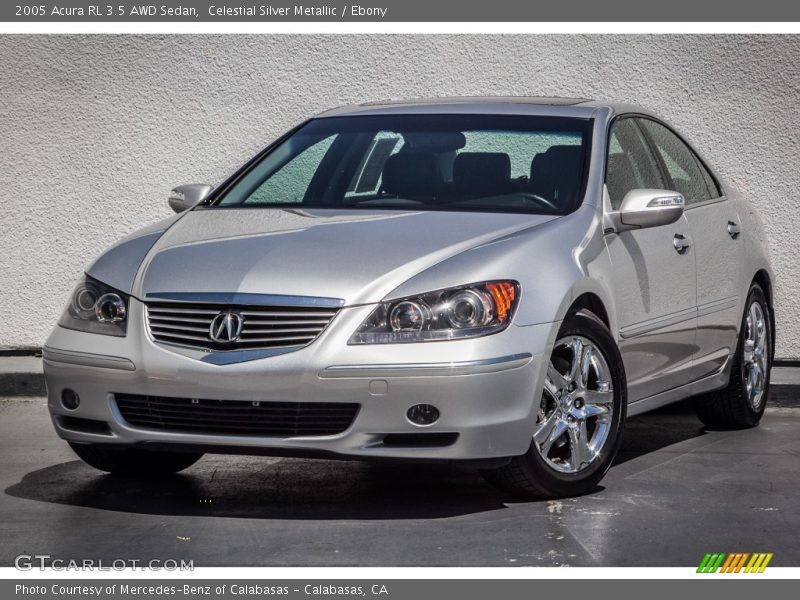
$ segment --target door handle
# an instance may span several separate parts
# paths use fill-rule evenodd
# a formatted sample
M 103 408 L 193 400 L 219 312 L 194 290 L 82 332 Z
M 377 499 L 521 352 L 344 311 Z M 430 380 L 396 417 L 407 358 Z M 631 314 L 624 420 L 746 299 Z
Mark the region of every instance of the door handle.
M 740 225 L 733 221 L 729 220 L 727 224 L 727 230 L 729 234 L 732 239 L 736 239 L 739 235 L 741 233 L 741 229 Z
M 675 234 L 673 241 L 673 245 L 676 251 L 680 254 L 684 254 L 688 250 L 691 245 L 691 243 L 686 237 L 681 234 Z

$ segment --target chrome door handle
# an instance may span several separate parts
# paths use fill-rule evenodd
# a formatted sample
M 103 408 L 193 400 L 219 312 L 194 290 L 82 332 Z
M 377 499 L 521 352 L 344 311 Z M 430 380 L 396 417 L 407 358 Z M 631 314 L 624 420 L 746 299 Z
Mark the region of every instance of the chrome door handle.
M 741 228 L 736 222 L 732 221 L 728 221 L 727 226 L 727 230 L 731 238 L 736 239 L 741 232 Z
M 692 243 L 684 236 L 680 234 L 675 234 L 673 241 L 673 245 L 676 251 L 680 254 L 684 254 L 688 250 Z

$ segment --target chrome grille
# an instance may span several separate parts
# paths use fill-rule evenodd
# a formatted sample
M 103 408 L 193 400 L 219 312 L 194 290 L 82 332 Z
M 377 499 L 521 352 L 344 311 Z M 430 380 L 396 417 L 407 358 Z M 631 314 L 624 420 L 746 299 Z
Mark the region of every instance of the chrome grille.
M 337 313 L 338 308 L 262 306 L 244 306 L 209 304 L 170 303 L 149 303 L 147 307 L 147 323 L 152 337 L 159 342 L 210 350 L 228 350 L 261 349 L 304 346 L 312 342 L 325 328 Z M 213 341 L 210 335 L 211 323 L 218 314 L 229 312 L 238 314 L 242 320 L 241 336 L 236 341 L 230 342 Z

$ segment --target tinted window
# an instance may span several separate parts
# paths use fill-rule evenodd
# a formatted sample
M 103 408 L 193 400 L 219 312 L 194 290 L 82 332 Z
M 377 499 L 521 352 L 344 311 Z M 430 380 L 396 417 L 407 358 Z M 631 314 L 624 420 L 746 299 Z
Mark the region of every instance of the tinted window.
M 591 140 L 591 120 L 570 118 L 497 115 L 372 115 L 318 119 L 310 122 L 254 164 L 242 178 L 213 202 L 216 206 L 375 208 L 406 208 L 430 210 L 490 210 L 562 214 L 571 211 L 581 199 Z
M 259 185 L 251 194 L 247 201 L 253 204 L 269 202 L 273 201 L 277 203 L 292 203 L 301 202 L 311 182 L 312 177 L 334 140 L 334 136 L 329 136 L 315 142 L 295 155 L 286 162 L 282 169 Z
M 503 131 L 471 131 L 465 133 L 466 145 L 456 153 L 508 153 L 510 161 L 511 178 L 529 177 L 533 158 L 545 153 L 553 147 L 568 146 L 574 146 L 579 153 L 582 142 L 582 134 L 575 132 L 566 133 L 562 132 L 543 133 L 535 135 L 523 132 L 518 133 Z
M 688 204 L 710 199 L 711 195 L 707 186 L 705 177 L 696 157 L 689 147 L 675 134 L 664 126 L 654 121 L 643 119 L 641 123 L 656 147 L 670 177 L 672 189 L 682 194 Z
M 713 198 L 718 198 L 722 196 L 721 191 L 715 179 L 701 161 L 697 157 L 697 162 L 706 183 L 707 188 L 712 199 Z
M 606 183 L 612 208 L 618 210 L 626 194 L 631 190 L 644 188 L 663 189 L 665 186 L 656 161 L 649 149 L 642 133 L 632 118 L 617 119 L 612 126 L 609 145 L 609 153 L 607 165 Z

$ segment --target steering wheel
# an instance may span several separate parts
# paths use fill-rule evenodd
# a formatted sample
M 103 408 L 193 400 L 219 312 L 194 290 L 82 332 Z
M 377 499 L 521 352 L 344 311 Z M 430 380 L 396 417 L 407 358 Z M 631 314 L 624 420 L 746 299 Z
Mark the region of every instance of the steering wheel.
M 555 212 L 559 212 L 562 210 L 551 201 L 537 194 L 532 193 L 528 192 L 523 192 L 521 195 L 522 199 L 527 202 L 533 202 L 538 204 L 543 207 L 553 210 Z

